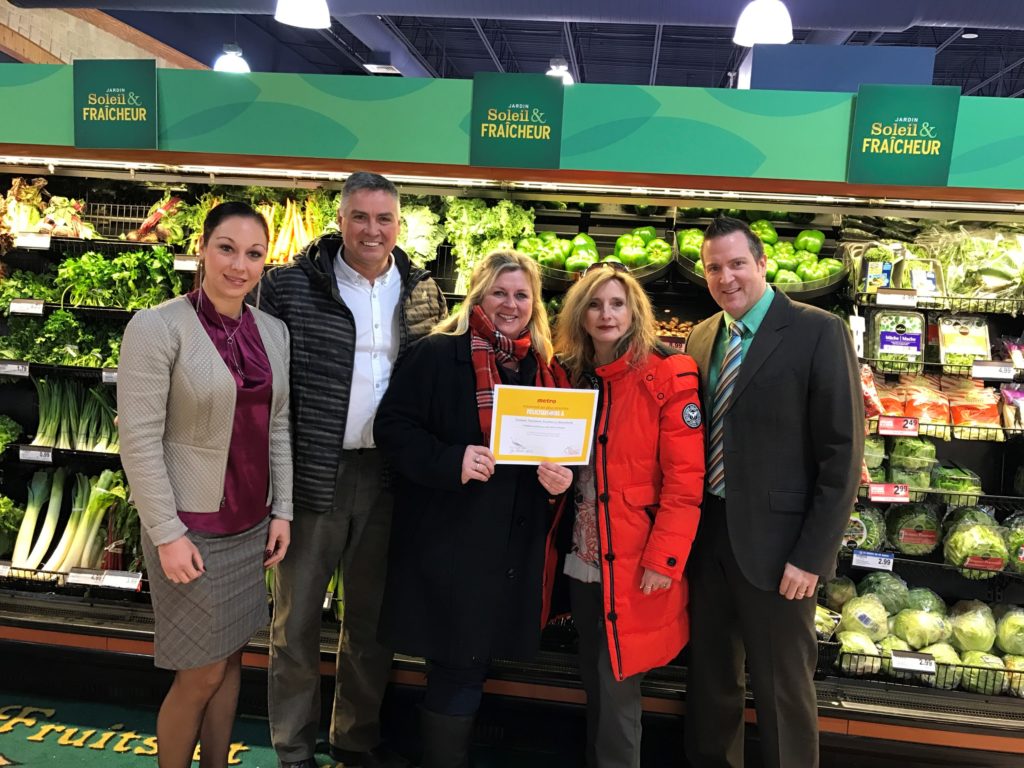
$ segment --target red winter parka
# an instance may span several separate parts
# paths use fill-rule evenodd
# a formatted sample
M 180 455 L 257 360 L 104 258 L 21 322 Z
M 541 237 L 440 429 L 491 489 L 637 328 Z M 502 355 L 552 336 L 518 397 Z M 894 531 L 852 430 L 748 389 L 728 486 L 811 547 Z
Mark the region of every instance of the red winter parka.
M 614 673 L 619 680 L 665 664 L 677 656 L 689 639 L 688 588 L 684 571 L 698 525 L 705 469 L 704 424 L 698 393 L 698 370 L 694 360 L 687 355 L 654 353 L 635 366 L 627 356 L 595 370 L 601 385 L 595 444 L 596 514 L 600 549 L 607 638 Z M 644 595 L 639 586 L 645 567 L 672 578 L 671 587 Z

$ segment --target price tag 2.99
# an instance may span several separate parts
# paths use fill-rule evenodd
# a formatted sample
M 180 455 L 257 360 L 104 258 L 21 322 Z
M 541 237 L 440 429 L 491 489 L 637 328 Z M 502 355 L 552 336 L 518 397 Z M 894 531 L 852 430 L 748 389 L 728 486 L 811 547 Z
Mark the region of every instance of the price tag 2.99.
M 868 496 L 870 501 L 885 503 L 906 503 L 910 501 L 910 493 L 908 484 L 892 483 L 870 483 L 868 489 Z
M 892 658 L 891 664 L 893 669 L 910 672 L 933 674 L 936 672 L 936 663 L 934 657 L 929 654 L 909 651 L 891 650 Z
M 852 564 L 855 567 L 877 570 L 893 571 L 894 555 L 891 553 L 882 553 L 856 549 L 853 553 Z
M 875 302 L 877 306 L 898 307 L 902 307 L 913 308 L 917 306 L 917 291 L 912 289 L 908 290 L 885 288 L 878 288 Z
M 21 446 L 19 449 L 19 460 L 25 462 L 49 464 L 53 464 L 53 449 L 50 447 L 34 446 Z
M 919 419 L 910 417 L 879 416 L 877 434 L 887 436 L 916 437 L 919 433 Z

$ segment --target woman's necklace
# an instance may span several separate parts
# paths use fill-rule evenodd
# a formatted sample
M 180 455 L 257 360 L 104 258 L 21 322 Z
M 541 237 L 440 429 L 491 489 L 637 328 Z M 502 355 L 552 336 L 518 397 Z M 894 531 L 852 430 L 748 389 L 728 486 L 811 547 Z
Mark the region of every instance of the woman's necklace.
M 228 356 L 231 366 L 242 381 L 243 386 L 246 382 L 246 377 L 241 365 L 241 361 L 240 354 L 235 343 L 234 338 L 241 329 L 244 316 L 244 306 L 242 312 L 239 317 L 238 325 L 229 333 L 226 328 L 219 312 L 214 308 L 217 321 L 221 329 L 225 333 L 228 349 Z

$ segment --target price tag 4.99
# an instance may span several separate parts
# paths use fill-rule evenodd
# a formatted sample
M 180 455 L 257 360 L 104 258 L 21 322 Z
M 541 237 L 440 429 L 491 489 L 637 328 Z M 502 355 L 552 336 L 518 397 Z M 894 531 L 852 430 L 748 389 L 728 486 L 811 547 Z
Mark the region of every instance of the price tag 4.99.
M 878 288 L 875 302 L 877 306 L 913 308 L 917 306 L 917 291 L 912 289 L 908 290 L 885 288 Z
M 916 437 L 919 433 L 919 419 L 910 417 L 879 416 L 877 434 L 887 436 Z
M 49 447 L 33 446 L 21 446 L 19 449 L 19 460 L 25 462 L 49 464 L 53 464 L 53 449 Z
M 971 367 L 971 378 L 989 381 L 1013 381 L 1015 371 L 1012 363 L 1007 361 L 975 361 Z
M 853 553 L 852 564 L 855 567 L 877 570 L 893 571 L 894 555 L 891 553 L 882 553 L 856 549 Z
M 891 664 L 893 669 L 909 672 L 932 674 L 936 673 L 936 663 L 934 657 L 929 654 L 909 651 L 891 650 L 892 658 Z
M 910 501 L 910 492 L 908 484 L 892 483 L 870 483 L 868 489 L 869 500 L 882 503 L 906 503 Z

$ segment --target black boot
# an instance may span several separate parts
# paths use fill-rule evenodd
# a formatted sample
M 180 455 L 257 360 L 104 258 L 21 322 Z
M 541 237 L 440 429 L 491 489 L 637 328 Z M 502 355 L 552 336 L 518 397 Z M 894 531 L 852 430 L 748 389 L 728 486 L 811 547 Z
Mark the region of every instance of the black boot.
M 475 720 L 475 715 L 462 716 L 437 714 L 421 707 L 421 733 L 423 745 L 423 755 L 420 768 L 469 768 L 468 754 Z

